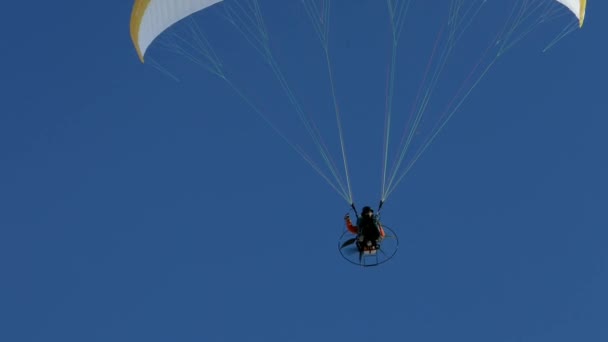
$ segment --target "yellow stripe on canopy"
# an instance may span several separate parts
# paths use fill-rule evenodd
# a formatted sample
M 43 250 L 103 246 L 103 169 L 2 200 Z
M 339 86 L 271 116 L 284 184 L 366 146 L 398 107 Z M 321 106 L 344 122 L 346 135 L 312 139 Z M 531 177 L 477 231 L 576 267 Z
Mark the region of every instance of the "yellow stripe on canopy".
M 135 47 L 138 55 L 143 64 L 144 61 L 143 54 L 139 45 L 139 32 L 143 16 L 151 0 L 135 0 L 135 2 L 132 10 L 130 26 L 130 31 L 132 40 Z
M 582 26 L 584 21 L 586 9 L 586 5 L 587 1 L 585 0 L 581 0 L 580 3 L 580 8 L 579 21 L 581 28 Z

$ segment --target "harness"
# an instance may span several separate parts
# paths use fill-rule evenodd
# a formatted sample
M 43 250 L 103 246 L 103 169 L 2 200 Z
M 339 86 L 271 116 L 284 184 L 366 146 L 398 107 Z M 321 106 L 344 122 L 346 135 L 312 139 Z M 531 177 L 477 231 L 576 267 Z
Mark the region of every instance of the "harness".
M 359 218 L 357 224 L 359 231 L 357 238 L 358 242 L 362 242 L 366 245 L 369 240 L 375 246 L 380 238 L 380 233 L 379 222 L 375 215 L 371 220 L 367 219 L 363 219 Z

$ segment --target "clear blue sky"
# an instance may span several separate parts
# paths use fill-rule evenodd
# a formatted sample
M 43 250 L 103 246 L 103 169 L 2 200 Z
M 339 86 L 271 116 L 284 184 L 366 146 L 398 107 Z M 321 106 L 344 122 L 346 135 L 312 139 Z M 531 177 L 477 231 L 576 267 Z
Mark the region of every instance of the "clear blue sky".
M 131 1 L 94 2 L 66 1 L 12 1 L 1 11 L 0 116 L 0 341 L 371 341 L 590 341 L 608 341 L 608 214 L 608 134 L 606 19 L 608 3 L 590 0 L 585 28 L 569 35 L 545 55 L 540 51 L 564 25 L 543 26 L 496 65 L 390 198 L 384 209 L 384 221 L 398 231 L 402 243 L 397 257 L 381 267 L 362 269 L 343 262 L 335 247 L 348 206 L 222 82 L 190 64 L 178 66 L 179 83 L 138 61 L 128 33 Z M 369 142 L 359 132 L 374 128 L 381 136 L 385 63 L 361 63 L 359 50 L 386 61 L 388 50 L 369 43 L 388 31 L 377 0 L 354 5 L 336 4 L 333 20 L 334 42 L 337 86 L 344 115 L 356 203 L 377 203 L 380 141 Z M 322 50 L 310 51 L 310 56 L 295 53 L 276 45 L 277 59 L 293 66 L 284 72 L 294 78 L 326 74 L 319 61 L 311 68 L 298 57 L 318 58 Z M 269 8 L 266 13 L 271 38 L 288 42 L 281 24 L 314 38 L 303 14 L 292 21 Z M 286 105 L 283 95 L 267 81 L 257 81 L 256 69 L 240 71 L 243 81 L 256 82 L 255 92 L 275 94 L 259 102 L 271 109 Z M 228 61 L 244 55 L 255 60 L 247 44 L 222 31 L 212 38 L 230 37 L 230 44 L 218 46 Z M 327 98 L 326 88 L 303 87 L 299 93 L 305 105 L 316 105 L 315 99 Z M 367 12 L 383 29 L 365 31 L 347 22 Z M 435 35 L 420 31 L 419 40 L 431 44 Z M 331 127 L 332 115 L 318 125 Z

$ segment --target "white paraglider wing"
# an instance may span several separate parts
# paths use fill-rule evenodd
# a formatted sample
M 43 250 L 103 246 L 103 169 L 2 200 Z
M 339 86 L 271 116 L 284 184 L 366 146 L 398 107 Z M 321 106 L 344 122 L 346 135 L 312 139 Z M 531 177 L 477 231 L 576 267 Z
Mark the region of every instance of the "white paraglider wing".
M 572 11 L 579 20 L 580 27 L 581 25 L 582 27 L 584 21 L 586 6 L 586 0 L 556 0 L 566 6 L 570 11 Z
M 135 0 L 132 12 L 130 27 L 132 39 L 140 59 L 143 63 L 146 51 L 153 41 L 157 37 L 164 31 L 179 21 L 195 13 L 222 1 L 223 0 Z

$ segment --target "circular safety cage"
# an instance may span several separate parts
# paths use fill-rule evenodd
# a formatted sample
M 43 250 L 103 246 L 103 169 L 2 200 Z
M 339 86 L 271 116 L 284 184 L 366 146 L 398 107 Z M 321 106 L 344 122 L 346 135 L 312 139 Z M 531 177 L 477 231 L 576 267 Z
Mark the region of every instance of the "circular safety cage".
M 340 237 L 338 244 L 338 249 L 343 258 L 349 262 L 356 265 L 365 267 L 376 266 L 385 263 L 394 257 L 397 252 L 399 244 L 399 240 L 397 234 L 389 227 L 382 225 L 385 232 L 385 237 L 374 246 L 370 246 L 360 243 L 352 233 L 347 230 L 344 231 Z

